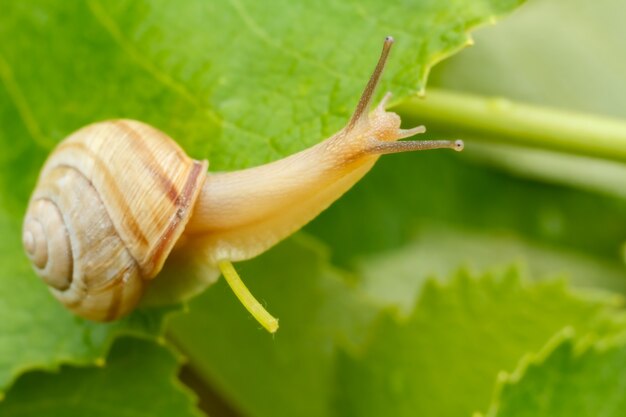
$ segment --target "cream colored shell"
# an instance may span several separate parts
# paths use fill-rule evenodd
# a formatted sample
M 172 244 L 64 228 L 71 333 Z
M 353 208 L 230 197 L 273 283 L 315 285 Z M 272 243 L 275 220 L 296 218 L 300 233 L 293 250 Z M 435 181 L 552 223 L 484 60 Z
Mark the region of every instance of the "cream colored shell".
M 23 243 L 36 271 L 48 284 L 53 294 L 75 313 L 92 320 L 105 321 L 116 319 L 130 312 L 140 299 L 147 281 L 155 277 L 184 229 L 207 174 L 207 163 L 193 160 L 167 135 L 143 123 L 129 120 L 115 120 L 90 125 L 78 131 L 59 144 L 45 164 L 30 202 L 24 224 Z

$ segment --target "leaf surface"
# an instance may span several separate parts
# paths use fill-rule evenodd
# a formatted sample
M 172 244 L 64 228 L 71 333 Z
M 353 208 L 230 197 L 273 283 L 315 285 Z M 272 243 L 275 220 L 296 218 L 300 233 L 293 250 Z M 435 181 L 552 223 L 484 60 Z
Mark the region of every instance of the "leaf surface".
M 420 298 L 412 314 L 402 322 L 390 315 L 383 316 L 371 341 L 362 352 L 340 353 L 336 370 L 335 399 L 337 415 L 379 416 L 384 414 L 398 416 L 426 415 L 431 416 L 467 416 L 488 406 L 498 373 L 502 370 L 513 370 L 525 354 L 539 351 L 552 336 L 564 328 L 573 328 L 582 335 L 593 334 L 613 334 L 623 327 L 623 320 L 615 321 L 607 316 L 612 309 L 608 299 L 590 301 L 569 294 L 561 282 L 546 282 L 528 286 L 520 284 L 515 272 L 501 277 L 485 276 L 475 279 L 461 273 L 452 282 L 442 285 L 430 281 L 422 290 Z
M 202 413 L 195 409 L 193 396 L 181 384 L 177 379 L 179 360 L 167 349 L 149 341 L 132 338 L 121 338 L 113 345 L 105 366 L 93 368 L 77 368 L 64 366 L 56 373 L 35 372 L 24 376 L 10 390 L 4 402 L 0 404 L 0 415 L 8 417 L 47 416 L 81 417 L 87 415 L 95 417 L 123 416 L 132 417 L 164 416 L 201 417 Z
M 268 338 L 239 306 L 227 287 L 221 282 L 191 303 L 189 315 L 177 317 L 172 321 L 171 335 L 191 361 L 191 366 L 246 416 L 332 415 L 416 415 L 448 416 L 467 415 L 487 408 L 499 371 L 513 369 L 525 354 L 539 351 L 549 339 L 564 328 L 573 328 L 582 335 L 592 334 L 611 335 L 623 328 L 614 297 L 600 294 L 594 297 L 572 294 L 561 281 L 523 284 L 515 271 L 510 270 L 476 278 L 462 274 L 441 285 L 429 280 L 408 315 L 399 311 L 400 302 L 396 299 L 365 292 L 349 283 L 358 278 L 329 267 L 327 257 L 315 243 L 298 236 L 256 260 L 241 264 L 240 271 L 256 295 L 267 302 L 267 309 L 279 317 L 281 327 L 273 338 Z M 385 274 L 393 288 L 396 271 L 378 269 L 379 274 Z
M 582 347 L 570 338 L 563 338 L 540 355 L 531 358 L 520 366 L 514 373 L 501 375 L 501 384 L 498 390 L 498 394 L 487 415 L 491 417 L 502 416 L 549 416 L 553 417 L 566 416 L 621 416 L 626 408 L 626 375 L 623 370 L 626 366 L 626 346 L 622 337 L 617 341 L 603 341 Z
M 40 168 L 52 147 L 71 132 L 89 123 L 110 118 L 135 118 L 151 124 L 173 136 L 192 157 L 211 159 L 211 170 L 243 168 L 285 156 L 321 140 L 345 124 L 375 63 L 384 35 L 395 34 L 397 43 L 380 91 L 393 90 L 399 99 L 424 88 L 429 68 L 437 61 L 461 48 L 468 40 L 468 30 L 514 8 L 523 0 L 376 2 L 351 3 L 327 1 L 301 3 L 277 1 L 270 4 L 239 0 L 224 2 L 111 1 L 55 2 L 4 2 L 0 8 L 0 140 L 0 232 L 2 236 L 0 262 L 0 390 L 4 389 L 24 370 L 57 368 L 62 364 L 91 364 L 101 361 L 114 338 L 121 333 L 157 338 L 166 309 L 142 309 L 125 320 L 109 325 L 89 323 L 66 312 L 51 296 L 29 267 L 20 245 L 20 222 Z
M 263 257 L 239 265 L 238 270 L 252 291 L 279 320 L 280 327 L 277 333 L 271 337 L 247 314 L 222 280 L 204 294 L 191 302 L 189 314 L 172 317 L 169 335 L 189 358 L 192 368 L 245 415 L 254 416 L 312 416 L 329 415 L 329 404 L 334 353 L 339 342 L 352 347 L 363 343 L 369 333 L 369 328 L 378 313 L 378 307 L 371 303 L 351 286 L 348 279 L 329 265 L 323 248 L 300 235 L 276 247 Z

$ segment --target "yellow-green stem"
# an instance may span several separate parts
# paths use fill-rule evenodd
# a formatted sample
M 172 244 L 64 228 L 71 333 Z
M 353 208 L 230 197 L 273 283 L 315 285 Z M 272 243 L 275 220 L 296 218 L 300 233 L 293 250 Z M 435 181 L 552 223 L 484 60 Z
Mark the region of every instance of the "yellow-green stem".
M 227 261 L 219 261 L 218 265 L 226 281 L 242 304 L 251 314 L 265 329 L 271 333 L 275 333 L 279 327 L 278 320 L 269 313 L 256 299 L 250 292 L 243 282 L 234 268 L 231 262 Z
M 420 123 L 444 125 L 453 130 L 463 129 L 472 132 L 472 135 L 488 141 L 564 151 L 569 153 L 585 155 L 626 162 L 626 121 L 599 116 L 513 102 L 507 99 L 493 98 L 457 93 L 435 89 L 429 89 L 425 98 L 412 97 L 402 102 L 393 109 L 406 118 L 418 120 Z

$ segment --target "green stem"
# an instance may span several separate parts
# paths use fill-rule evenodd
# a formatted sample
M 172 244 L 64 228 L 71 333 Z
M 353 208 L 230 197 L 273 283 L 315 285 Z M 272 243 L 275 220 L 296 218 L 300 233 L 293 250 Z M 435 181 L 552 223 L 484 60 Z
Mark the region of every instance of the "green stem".
M 239 276 L 231 262 L 223 260 L 223 261 L 218 262 L 218 266 L 222 273 L 226 281 L 236 296 L 244 306 L 261 325 L 270 333 L 274 333 L 279 329 L 278 320 L 269 313 L 256 299 L 250 292 Z
M 416 97 L 408 98 L 393 109 L 408 118 L 413 118 L 424 124 L 433 123 L 446 126 L 446 128 L 468 130 L 482 140 L 510 144 L 516 144 L 536 148 L 550 149 L 626 162 L 626 121 L 604 117 L 512 102 L 506 99 L 477 96 L 434 89 L 429 89 L 425 99 Z

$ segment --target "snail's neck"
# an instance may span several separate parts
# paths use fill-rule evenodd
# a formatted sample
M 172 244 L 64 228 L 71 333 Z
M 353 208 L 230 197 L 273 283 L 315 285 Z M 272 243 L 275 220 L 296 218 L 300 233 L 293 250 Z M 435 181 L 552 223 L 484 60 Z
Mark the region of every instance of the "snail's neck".
M 236 261 L 251 258 L 263 252 L 309 222 L 362 178 L 377 160 L 378 155 L 359 152 L 364 146 L 347 146 L 340 133 L 313 147 L 291 156 L 262 166 L 228 173 L 209 174 L 186 230 L 186 235 L 206 248 L 206 255 L 213 261 L 224 259 Z M 369 139 L 364 137 L 357 140 L 353 137 L 349 143 L 356 143 Z
M 400 129 L 400 117 L 394 113 L 385 111 L 384 107 L 388 96 L 368 115 L 352 118 L 348 126 L 335 135 L 319 144 L 294 155 L 262 166 L 229 173 L 210 174 L 207 178 L 186 229 L 184 242 L 200 245 L 206 258 L 213 262 L 222 260 L 237 261 L 251 258 L 263 252 L 303 226 L 331 204 L 363 177 L 382 154 L 440 148 L 463 149 L 462 141 L 397 141 L 425 131 L 424 127 L 420 126 L 410 129 Z

